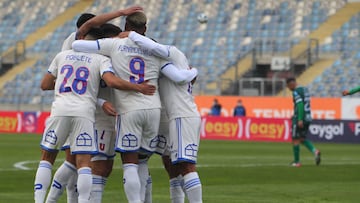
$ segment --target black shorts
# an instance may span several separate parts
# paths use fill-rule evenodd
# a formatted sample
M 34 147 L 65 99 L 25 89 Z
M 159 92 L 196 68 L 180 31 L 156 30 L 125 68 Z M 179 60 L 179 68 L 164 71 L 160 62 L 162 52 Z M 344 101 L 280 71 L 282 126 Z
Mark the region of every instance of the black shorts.
M 295 139 L 306 138 L 307 133 L 310 125 L 310 123 L 306 122 L 303 123 L 303 128 L 298 128 L 297 123 L 298 122 L 293 122 L 292 125 L 292 139 Z

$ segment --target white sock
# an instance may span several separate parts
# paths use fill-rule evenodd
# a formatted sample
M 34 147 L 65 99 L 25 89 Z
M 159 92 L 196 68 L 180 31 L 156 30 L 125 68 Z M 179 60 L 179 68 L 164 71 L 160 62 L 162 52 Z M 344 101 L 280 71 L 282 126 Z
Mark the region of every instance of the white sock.
M 147 159 L 142 159 L 140 160 L 139 161 L 138 168 L 138 172 L 141 186 L 140 195 L 141 195 L 141 199 L 144 203 L 145 200 L 145 196 L 146 192 L 147 181 L 149 177 L 149 171 L 148 166 Z
M 193 172 L 186 174 L 184 177 L 184 189 L 189 201 L 189 203 L 202 203 L 202 188 L 201 184 L 200 179 L 197 172 Z
M 97 175 L 93 175 L 92 183 L 91 198 L 90 197 L 91 203 L 101 203 L 102 201 L 102 197 L 105 185 L 106 185 L 107 178 Z
M 144 203 L 152 203 L 152 179 L 150 175 L 149 174 L 147 182 L 145 195 L 145 199 Z
M 90 201 L 90 196 L 92 183 L 92 179 L 91 168 L 89 167 L 83 167 L 79 169 L 78 170 L 78 174 L 77 187 L 79 195 L 78 198 L 78 203 L 89 203 Z
M 182 184 L 181 183 L 182 179 L 183 179 L 181 175 L 180 175 L 176 178 L 174 178 L 170 179 L 170 193 L 171 203 L 184 203 L 185 201 L 185 194 L 182 188 Z
M 68 181 L 66 188 L 67 198 L 67 202 L 70 203 L 78 203 L 78 199 L 77 182 L 78 176 L 77 172 L 73 174 L 73 175 Z
M 68 180 L 74 176 L 72 175 L 77 173 L 76 167 L 70 163 L 66 161 L 57 169 L 57 170 L 54 175 L 53 182 L 47 197 L 46 202 L 47 203 L 56 203 L 62 194 L 64 190 L 64 189 L 68 183 Z
M 124 189 L 129 203 L 133 203 L 142 202 L 141 200 L 140 191 L 141 188 L 140 181 L 138 173 L 138 165 L 136 164 L 123 164 L 123 177 Z
M 34 197 L 35 203 L 43 203 L 45 199 L 46 193 L 51 181 L 52 173 L 51 174 L 52 169 L 52 165 L 50 162 L 46 161 L 42 160 L 44 161 L 40 161 L 36 174 L 34 184 Z

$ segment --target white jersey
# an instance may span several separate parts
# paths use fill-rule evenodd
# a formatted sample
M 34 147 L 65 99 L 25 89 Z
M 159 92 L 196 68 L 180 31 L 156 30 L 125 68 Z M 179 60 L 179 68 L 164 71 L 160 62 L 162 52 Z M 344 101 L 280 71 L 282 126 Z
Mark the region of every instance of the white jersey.
M 58 53 L 49 67 L 48 72 L 55 76 L 57 78 L 55 84 L 55 99 L 52 105 L 51 116 L 69 116 L 84 117 L 94 122 L 94 117 L 100 80 L 103 73 L 108 72 L 114 72 L 109 58 L 96 54 L 91 54 L 73 51 L 72 49 Z
M 128 38 L 121 39 L 117 38 L 98 39 L 98 53 L 111 57 L 114 69 L 117 76 L 133 83 L 141 83 L 145 81 L 149 81 L 149 84 L 155 85 L 157 89 L 160 69 L 168 64 L 168 62 L 152 54 L 149 50 L 141 48 Z M 120 113 L 143 109 L 148 109 L 161 108 L 161 105 L 158 91 L 156 91 L 154 95 L 151 96 L 132 91 L 114 90 L 116 110 Z
M 107 126 L 107 127 L 115 129 L 115 118 L 116 117 L 107 115 L 99 105 L 98 104 L 95 113 L 95 121 L 96 125 L 101 126 Z M 105 82 L 102 80 L 101 80 L 98 94 L 97 98 L 100 98 L 110 102 L 113 104 L 114 98 L 113 91 L 114 89 L 107 86 Z
M 200 115 L 198 111 L 197 106 L 192 95 L 192 84 L 190 83 L 180 84 L 176 84 L 166 77 L 162 76 L 159 81 L 159 90 L 161 98 L 161 101 L 167 112 L 169 119 L 173 119 L 181 117 L 199 117 Z M 170 51 L 170 55 L 169 59 L 172 61 L 175 66 L 181 69 L 189 69 L 189 64 L 184 54 L 179 50 L 175 47 L 171 47 L 169 51 Z
M 71 33 L 65 40 L 64 40 L 61 51 L 69 50 L 72 49 L 72 44 L 76 39 L 76 32 Z

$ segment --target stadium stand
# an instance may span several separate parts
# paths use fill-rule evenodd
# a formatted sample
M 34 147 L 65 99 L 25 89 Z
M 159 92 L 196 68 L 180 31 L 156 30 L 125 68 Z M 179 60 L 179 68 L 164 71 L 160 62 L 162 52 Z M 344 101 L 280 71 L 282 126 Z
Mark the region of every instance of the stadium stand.
M 198 90 L 194 92 L 203 93 L 202 89 L 208 84 L 215 82 L 226 73 L 230 78 L 234 76 L 234 67 L 240 69 L 236 72 L 241 76 L 251 67 L 251 53 L 257 42 L 262 41 L 259 51 L 270 54 L 277 52 L 286 52 L 307 37 L 346 4 L 346 0 L 331 0 L 327 1 L 317 0 L 271 0 L 267 1 L 253 0 L 201 0 L 193 1 L 187 0 L 177 1 L 161 0 L 161 2 L 154 0 L 146 1 L 146 12 L 149 19 L 147 35 L 162 43 L 174 45 L 185 52 L 193 66 L 198 67 L 201 75 L 206 79 L 199 80 Z M 17 75 L 14 80 L 4 84 L 0 99 L 0 103 L 9 103 L 50 104 L 52 100 L 51 92 L 41 92 L 39 88 L 39 81 L 54 55 L 61 49 L 60 45 L 69 33 L 74 32 L 76 16 L 50 33 L 44 36 L 33 45 L 27 48 L 28 55 L 36 54 L 42 56 L 36 63 Z M 73 0 L 63 1 L 27 0 L 16 15 L 12 11 L 19 6 L 19 1 L 0 1 L 0 19 L 4 22 L 0 25 L 1 35 L 10 41 L 8 45 L 1 46 L 5 49 L 18 40 L 25 39 L 28 35 L 56 17 L 62 12 L 70 8 L 79 1 Z M 320 47 L 322 53 L 335 53 L 340 52 L 344 55 L 352 57 L 351 64 L 359 66 L 359 60 L 354 52 L 359 51 L 359 39 L 358 29 L 359 21 L 359 14 L 326 39 L 324 45 Z M 98 14 L 110 11 L 116 8 L 123 8 L 135 4 L 145 4 L 143 0 L 107 1 L 96 0 L 84 11 Z M 324 88 L 321 84 L 330 77 L 321 75 L 309 86 L 313 89 Z M 208 15 L 208 22 L 203 24 L 198 23 L 196 16 L 202 12 Z M 345 63 L 342 57 L 336 62 L 340 67 Z M 118 24 L 123 23 L 120 18 L 112 22 Z M 324 74 L 329 73 L 334 71 L 325 70 Z M 324 92 L 324 96 L 334 96 Z M 350 73 L 350 69 L 344 72 Z M 334 64 L 331 69 L 335 68 Z
M 29 34 L 33 32 L 37 29 L 56 17 L 74 4 L 77 1 L 58 1 L 36 0 L 17 1 L 7 0 L 2 0 L 0 3 L 0 18 L 1 22 L 0 27 L 1 48 L 0 52 L 6 51 L 9 47 L 13 46 L 16 41 L 22 40 L 26 38 Z
M 324 97 L 333 97 L 340 96 L 340 92 L 345 89 L 348 89 L 355 85 L 358 77 L 360 76 L 360 47 L 359 43 L 360 39 L 359 31 L 360 13 L 354 16 L 347 22 L 342 25 L 340 29 L 336 30 L 331 36 L 326 39 L 325 43 L 321 47 L 321 51 L 325 53 L 335 53 L 342 56 L 329 66 L 313 81 L 309 84 L 309 88 L 313 93 L 317 93 L 317 96 Z

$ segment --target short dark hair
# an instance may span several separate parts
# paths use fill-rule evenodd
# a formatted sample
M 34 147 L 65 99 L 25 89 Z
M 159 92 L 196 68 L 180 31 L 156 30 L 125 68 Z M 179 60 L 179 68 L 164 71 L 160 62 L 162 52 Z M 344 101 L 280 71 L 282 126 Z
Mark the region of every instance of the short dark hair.
M 94 17 L 95 17 L 95 15 L 90 13 L 85 13 L 81 14 L 76 23 L 77 28 L 79 28 L 87 21 Z
M 294 82 L 297 80 L 293 77 L 289 77 L 288 79 L 287 77 L 286 84 L 289 84 L 290 82 Z
M 92 27 L 86 35 L 88 35 L 92 37 L 94 39 L 98 39 L 105 38 L 105 36 L 104 31 L 100 28 L 93 27 L 93 29 Z
M 114 37 L 118 35 L 122 32 L 121 28 L 115 25 L 110 23 L 106 23 L 101 26 L 102 31 L 103 30 L 105 37 Z

